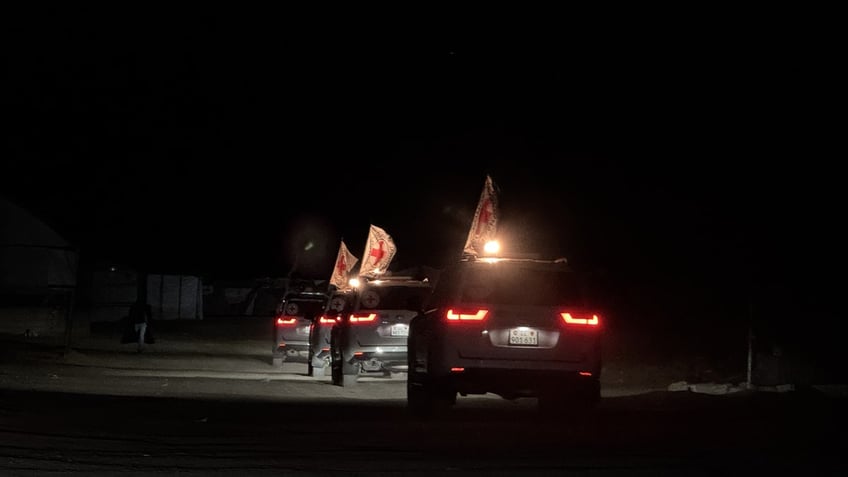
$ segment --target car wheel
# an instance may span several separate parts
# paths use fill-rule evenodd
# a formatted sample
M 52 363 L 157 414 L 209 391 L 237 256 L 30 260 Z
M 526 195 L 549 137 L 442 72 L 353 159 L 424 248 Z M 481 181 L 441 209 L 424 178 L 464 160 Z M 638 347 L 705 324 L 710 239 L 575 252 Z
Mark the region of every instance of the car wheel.
M 348 372 L 346 364 L 343 360 L 342 353 L 340 347 L 339 329 L 337 327 L 333 327 L 331 334 L 331 340 L 330 361 L 332 384 L 340 386 L 345 386 L 345 373 Z
M 340 366 L 336 360 L 332 360 L 331 367 L 331 377 L 333 385 L 342 385 L 343 374 Z
M 331 373 L 332 383 L 339 386 L 343 384 L 343 373 L 342 364 L 334 348 L 334 350 L 331 353 Z
M 427 372 L 416 371 L 416 356 L 411 345 L 408 357 L 407 382 L 407 405 L 410 412 L 416 417 L 426 417 L 447 410 L 451 405 L 455 404 L 456 396 L 455 390 L 443 383 L 436 382 Z M 430 369 L 429 363 L 425 369 Z
M 357 363 L 349 363 L 342 361 L 338 367 L 339 368 L 341 377 L 338 384 L 342 386 L 352 386 L 356 384 L 362 367 Z
M 429 415 L 432 410 L 432 403 L 424 389 L 419 383 L 415 383 L 408 379 L 407 384 L 407 406 L 409 410 L 413 415 L 421 417 Z

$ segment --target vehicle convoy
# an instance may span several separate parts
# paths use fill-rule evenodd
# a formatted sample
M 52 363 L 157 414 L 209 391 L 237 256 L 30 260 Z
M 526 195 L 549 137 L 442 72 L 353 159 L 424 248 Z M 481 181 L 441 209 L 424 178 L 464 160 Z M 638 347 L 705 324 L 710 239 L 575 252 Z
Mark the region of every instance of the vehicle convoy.
M 351 312 L 354 298 L 353 292 L 338 290 L 332 293 L 324 311 L 322 315 L 312 323 L 309 338 L 309 354 L 308 375 L 315 377 L 324 377 L 330 366 L 331 331 L 334 325 L 342 320 L 343 316 Z
M 407 391 L 408 406 L 413 413 L 423 415 L 455 403 L 458 395 L 494 393 L 506 399 L 536 397 L 541 409 L 556 412 L 579 409 L 595 404 L 600 398 L 601 346 L 602 321 L 599 311 L 587 303 L 579 275 L 570 268 L 564 259 L 546 260 L 523 258 L 481 258 L 467 257 L 443 270 L 425 309 L 410 322 Z
M 360 375 L 375 375 L 388 376 L 407 372 L 407 342 L 410 321 L 418 313 L 431 291 L 431 282 L 426 278 L 420 279 L 409 276 L 385 276 L 371 279 L 360 277 L 361 285 L 354 291 L 351 312 L 344 314 L 331 330 L 331 372 L 333 384 L 344 386 L 354 384 Z
M 278 366 L 287 361 L 307 362 L 310 354 L 310 334 L 313 323 L 324 313 L 329 298 L 326 292 L 317 288 L 308 286 L 290 287 L 284 295 L 276 309 L 274 320 L 274 343 L 272 349 L 272 364 Z

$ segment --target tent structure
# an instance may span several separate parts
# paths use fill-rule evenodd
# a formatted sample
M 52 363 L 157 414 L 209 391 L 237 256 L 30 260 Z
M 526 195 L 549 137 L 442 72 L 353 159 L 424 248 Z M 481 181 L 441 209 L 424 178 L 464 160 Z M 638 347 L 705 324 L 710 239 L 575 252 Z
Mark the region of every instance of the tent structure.
M 131 269 L 120 269 L 116 267 L 105 270 L 95 271 L 92 276 L 90 295 L 91 303 L 89 321 L 94 322 L 118 321 L 125 317 L 139 293 L 146 293 L 147 303 L 151 305 L 154 320 L 196 320 L 203 319 L 203 285 L 200 277 L 185 275 L 147 274 L 145 279 L 145 275 Z
M 6 199 L 0 198 L 0 333 L 61 334 L 65 331 L 68 315 L 72 306 L 74 291 L 76 287 L 79 254 L 72 244 L 31 212 Z

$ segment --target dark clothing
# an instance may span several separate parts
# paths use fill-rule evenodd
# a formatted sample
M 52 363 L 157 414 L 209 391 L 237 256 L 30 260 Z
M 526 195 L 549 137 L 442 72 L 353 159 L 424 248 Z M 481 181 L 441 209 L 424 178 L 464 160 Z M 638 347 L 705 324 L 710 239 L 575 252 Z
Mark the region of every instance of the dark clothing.
M 123 343 L 137 343 L 140 352 L 144 344 L 151 344 L 155 342 L 150 326 L 152 317 L 152 309 L 150 305 L 145 303 L 136 303 L 131 306 L 128 316 L 125 318 L 126 322 L 121 341 Z
M 129 316 L 130 322 L 134 324 L 143 323 L 149 323 L 152 317 L 152 309 L 149 304 L 141 303 L 136 303 L 132 305 L 129 311 Z

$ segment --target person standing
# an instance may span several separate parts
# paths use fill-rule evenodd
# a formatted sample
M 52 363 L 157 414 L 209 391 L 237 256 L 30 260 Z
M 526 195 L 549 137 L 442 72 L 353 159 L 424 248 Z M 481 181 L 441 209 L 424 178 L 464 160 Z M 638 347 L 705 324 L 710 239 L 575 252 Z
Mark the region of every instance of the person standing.
M 146 335 L 148 326 L 152 318 L 152 307 L 139 297 L 136 302 L 131 307 L 129 313 L 129 319 L 135 331 L 137 339 L 137 352 L 141 353 L 144 349 Z

